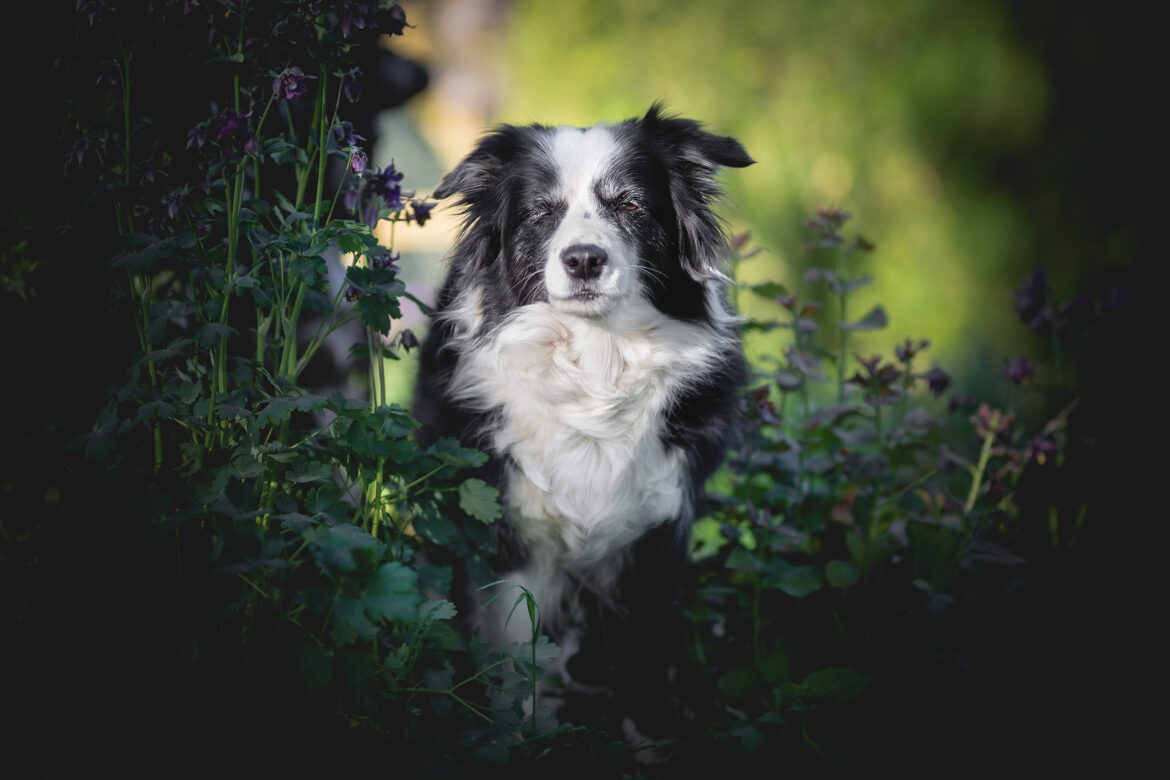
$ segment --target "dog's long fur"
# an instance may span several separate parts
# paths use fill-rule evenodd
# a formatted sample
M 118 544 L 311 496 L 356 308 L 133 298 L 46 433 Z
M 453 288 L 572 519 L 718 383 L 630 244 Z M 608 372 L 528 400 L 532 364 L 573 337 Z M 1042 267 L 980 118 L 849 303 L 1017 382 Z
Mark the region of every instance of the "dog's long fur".
M 466 219 L 440 294 L 434 326 L 424 345 L 415 402 L 423 443 L 453 435 L 491 455 L 487 476 L 501 492 L 499 576 L 529 588 L 539 605 L 545 628 L 570 656 L 568 672 L 580 681 L 663 692 L 667 681 L 656 645 L 686 557 L 686 540 L 706 479 L 718 465 L 736 428 L 737 391 L 746 374 L 734 319 L 725 302 L 725 235 L 713 207 L 721 193 L 715 177 L 722 166 L 743 167 L 753 162 L 736 140 L 707 133 L 695 121 L 668 117 L 655 105 L 642 119 L 586 128 L 505 125 L 488 134 L 442 182 L 434 197 L 456 196 Z M 532 628 L 518 611 L 504 634 L 506 608 L 479 610 L 478 626 L 497 642 L 523 639 Z

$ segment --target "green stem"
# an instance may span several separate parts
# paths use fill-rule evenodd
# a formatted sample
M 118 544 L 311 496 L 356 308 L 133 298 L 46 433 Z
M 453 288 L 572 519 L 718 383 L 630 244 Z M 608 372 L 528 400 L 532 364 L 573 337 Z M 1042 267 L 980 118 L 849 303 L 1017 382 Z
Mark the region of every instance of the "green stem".
M 318 127 L 319 133 L 317 155 L 318 161 L 316 201 L 314 208 L 314 227 L 319 226 L 326 168 L 327 135 L 331 122 L 327 122 L 325 106 L 327 95 L 327 81 L 328 71 L 323 69 L 320 76 L 319 93 L 319 120 Z
M 992 420 L 992 429 L 988 431 L 984 439 L 978 463 L 971 471 L 973 479 L 965 506 L 965 513 L 970 513 L 975 505 L 977 496 L 996 436 L 995 427 L 999 420 Z

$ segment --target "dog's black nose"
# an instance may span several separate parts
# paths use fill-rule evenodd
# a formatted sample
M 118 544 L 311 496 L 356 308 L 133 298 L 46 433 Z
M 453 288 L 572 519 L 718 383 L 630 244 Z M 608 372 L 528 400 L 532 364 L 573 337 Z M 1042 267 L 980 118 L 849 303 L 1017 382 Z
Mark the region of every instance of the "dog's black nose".
M 582 280 L 596 279 L 601 274 L 602 268 L 607 263 L 607 253 L 601 247 L 591 244 L 576 244 L 568 247 L 561 253 L 562 262 L 571 277 Z

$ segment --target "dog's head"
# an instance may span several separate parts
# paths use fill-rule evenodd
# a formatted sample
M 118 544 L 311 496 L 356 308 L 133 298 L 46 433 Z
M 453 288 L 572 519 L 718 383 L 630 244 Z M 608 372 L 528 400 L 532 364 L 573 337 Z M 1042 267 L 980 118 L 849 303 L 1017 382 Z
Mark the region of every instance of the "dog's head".
M 495 282 L 491 292 L 511 299 L 497 302 L 509 308 L 545 300 L 559 311 L 602 319 L 639 294 L 662 312 L 690 320 L 712 315 L 706 282 L 721 276 L 725 245 L 721 223 L 712 209 L 721 192 L 715 177 L 721 166 L 744 167 L 753 162 L 737 140 L 708 133 L 692 120 L 662 116 L 657 104 L 642 118 L 615 125 L 586 128 L 504 125 L 481 139 L 475 148 L 442 182 L 434 194 L 437 199 L 457 194 L 466 219 L 456 262 L 464 264 L 455 272 Z

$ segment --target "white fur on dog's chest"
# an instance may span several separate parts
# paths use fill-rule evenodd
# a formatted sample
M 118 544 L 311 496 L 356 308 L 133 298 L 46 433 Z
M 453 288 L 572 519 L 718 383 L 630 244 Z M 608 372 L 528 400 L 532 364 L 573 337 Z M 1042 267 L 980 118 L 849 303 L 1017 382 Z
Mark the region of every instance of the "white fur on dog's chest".
M 507 493 L 503 498 L 514 523 L 530 543 L 568 568 L 596 566 L 656 524 L 678 516 L 686 500 L 684 454 L 665 442 L 665 417 L 669 404 L 683 386 L 716 356 L 718 337 L 710 328 L 671 320 L 639 301 L 619 318 L 602 323 L 562 313 L 542 303 L 519 310 L 484 343 L 464 352 L 453 385 L 461 397 L 498 414 L 490 442 L 495 453 L 508 459 Z

